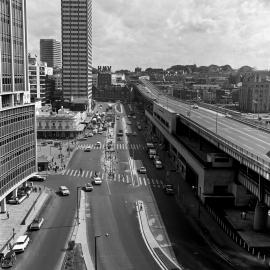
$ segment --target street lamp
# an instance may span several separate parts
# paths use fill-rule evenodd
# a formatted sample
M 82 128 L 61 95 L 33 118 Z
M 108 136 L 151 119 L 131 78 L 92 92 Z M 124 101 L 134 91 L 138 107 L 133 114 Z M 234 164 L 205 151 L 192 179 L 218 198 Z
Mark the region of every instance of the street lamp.
M 82 187 L 81 186 L 77 186 L 77 194 L 76 192 L 77 198 L 77 220 L 78 224 L 80 224 L 79 221 L 79 212 L 80 204 L 79 195 L 79 191 Z
M 95 253 L 94 251 L 95 259 L 95 270 L 97 270 L 97 238 L 104 236 L 105 235 L 97 235 L 95 236 L 94 237 L 94 247 Z M 109 235 L 109 233 L 106 233 L 105 236 L 108 237 Z

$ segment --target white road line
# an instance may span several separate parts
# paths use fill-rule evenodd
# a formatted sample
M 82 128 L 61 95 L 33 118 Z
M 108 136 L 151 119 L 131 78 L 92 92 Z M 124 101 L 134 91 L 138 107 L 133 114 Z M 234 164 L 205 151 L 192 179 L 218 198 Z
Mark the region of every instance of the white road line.
M 120 183 L 120 174 L 118 174 L 118 180 Z
M 142 185 L 141 178 L 142 177 L 138 177 L 139 182 L 138 180 L 139 183 L 137 184 Z
M 159 182 L 157 178 L 156 180 L 156 184 L 159 185 Z
M 73 168 L 70 173 L 70 175 L 71 177 L 74 171 Z
M 148 185 L 150 185 L 150 179 L 148 177 L 147 180 Z
M 92 171 L 90 171 L 89 177 L 90 179 L 92 175 Z
M 155 185 L 154 179 L 151 179 L 152 184 Z
M 85 177 L 84 176 L 85 171 L 83 170 L 81 177 Z
M 70 170 L 69 168 L 65 173 L 67 176 L 69 174 Z
M 147 185 L 146 180 L 144 177 L 143 179 L 145 187 Z
M 126 175 L 126 179 L 128 184 L 129 184 L 129 179 L 128 175 Z
M 90 171 L 86 171 L 86 173 L 85 177 L 87 177 L 89 172 Z
M 105 179 L 103 178 L 104 174 L 104 173 L 101 174 L 101 179 Z

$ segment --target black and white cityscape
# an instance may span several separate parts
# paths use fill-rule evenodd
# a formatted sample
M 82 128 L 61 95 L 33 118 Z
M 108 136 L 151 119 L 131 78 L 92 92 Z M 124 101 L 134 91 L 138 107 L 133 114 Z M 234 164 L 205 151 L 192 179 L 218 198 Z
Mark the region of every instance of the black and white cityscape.
M 0 267 L 20 270 L 258 270 L 270 268 L 270 107 L 269 34 L 270 3 L 263 0 L 170 1 L 76 0 L 0 0 Z

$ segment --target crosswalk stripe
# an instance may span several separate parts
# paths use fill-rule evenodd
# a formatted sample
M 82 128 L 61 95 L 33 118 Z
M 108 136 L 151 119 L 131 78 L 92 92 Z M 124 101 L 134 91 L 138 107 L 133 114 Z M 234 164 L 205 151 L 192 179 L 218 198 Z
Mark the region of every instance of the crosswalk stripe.
M 85 171 L 83 170 L 81 177 L 85 177 L 84 176 Z
M 148 177 L 147 180 L 148 185 L 150 185 L 150 181 Z
M 68 175 L 70 171 L 70 169 L 69 169 L 64 173 Z
M 92 171 L 90 171 L 89 177 L 90 179 L 92 175 Z
M 127 182 L 129 185 L 129 179 L 128 175 L 126 176 Z
M 144 177 L 143 179 L 145 187 L 147 185 L 146 180 Z
M 89 172 L 90 171 L 86 171 L 86 173 L 85 177 L 87 177 Z
M 72 175 L 74 171 L 72 168 L 70 175 L 72 176 Z
M 155 185 L 154 179 L 151 179 L 152 184 Z
M 138 181 L 139 183 L 137 184 L 141 185 L 142 184 L 141 179 L 142 178 L 138 177 Z

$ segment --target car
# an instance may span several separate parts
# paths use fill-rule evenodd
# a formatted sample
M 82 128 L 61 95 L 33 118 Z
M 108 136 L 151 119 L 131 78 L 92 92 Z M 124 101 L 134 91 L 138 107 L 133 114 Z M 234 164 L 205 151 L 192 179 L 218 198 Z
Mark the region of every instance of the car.
M 175 193 L 174 188 L 172 184 L 166 184 L 164 188 L 165 193 L 169 195 L 174 195 Z
M 48 144 L 52 144 L 55 143 L 51 140 L 48 140 L 47 143 Z
M 86 136 L 90 137 L 93 137 L 93 133 L 90 133 Z
M 93 189 L 93 185 L 90 183 L 86 183 L 84 189 L 86 191 L 92 191 Z
M 133 116 L 129 115 L 126 117 L 130 118 Z
M 85 148 L 84 152 L 91 152 L 91 147 L 89 146 Z
M 132 119 L 136 119 L 136 115 L 131 116 L 134 118 Z
M 97 176 L 94 177 L 92 183 L 93 181 L 93 184 L 97 185 L 101 185 L 102 183 L 101 177 Z
M 132 134 L 133 136 L 137 136 L 137 132 L 136 134 L 135 130 Z
M 1 259 L 1 267 L 3 268 L 7 268 L 12 267 L 15 263 L 16 259 L 16 255 L 15 251 L 11 250 L 9 251 L 4 255 L 3 256 Z
M 47 146 L 47 142 L 41 142 L 41 146 Z
M 104 131 L 100 130 L 99 129 L 98 134 L 103 134 L 103 132 Z
M 93 134 L 97 134 L 97 129 L 94 129 L 93 132 Z
M 8 200 L 7 201 L 8 204 L 19 204 L 23 202 L 27 197 L 27 194 L 23 193 L 21 193 L 16 197 L 17 196 L 13 196 Z
M 27 180 L 30 181 L 38 181 L 42 182 L 46 180 L 46 177 L 38 175 L 35 175 L 31 177 Z
M 83 141 L 87 140 L 87 137 L 83 137 L 79 139 L 79 141 Z
M 198 109 L 199 108 L 197 104 L 193 104 L 192 107 L 194 109 Z
M 163 165 L 161 161 L 160 160 L 156 160 L 155 159 L 154 164 L 157 169 L 162 169 L 163 167 Z
M 137 126 L 138 130 L 141 130 L 143 128 L 139 125 Z
M 37 217 L 39 218 L 35 218 L 29 226 L 29 230 L 33 231 L 34 230 L 39 230 L 41 227 L 44 221 L 44 218 L 42 217 Z
M 60 186 L 59 189 L 59 194 L 63 196 L 67 196 L 71 194 L 70 193 L 69 189 L 65 186 Z
M 12 248 L 12 251 L 16 252 L 14 253 L 24 252 L 30 241 L 30 239 L 28 235 L 23 235 L 19 237 L 14 244 Z
M 95 146 L 97 147 L 101 147 L 101 142 L 96 142 Z
M 121 118 L 118 116 L 117 115 L 116 120 L 119 120 Z
M 142 174 L 146 174 L 146 171 L 147 173 L 145 166 L 144 168 L 143 166 L 139 168 L 138 171 L 138 172 Z

